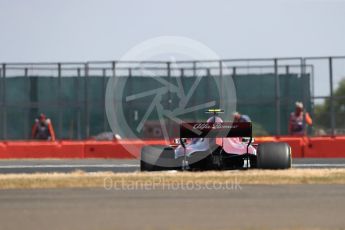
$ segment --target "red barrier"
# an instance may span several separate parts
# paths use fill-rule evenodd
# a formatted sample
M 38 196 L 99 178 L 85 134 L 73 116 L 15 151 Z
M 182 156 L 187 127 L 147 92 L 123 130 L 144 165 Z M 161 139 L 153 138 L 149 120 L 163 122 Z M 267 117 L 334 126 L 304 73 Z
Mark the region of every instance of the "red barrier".
M 80 141 L 72 141 L 50 142 L 28 141 L 14 141 L 8 142 L 1 143 L 0 148 L 0 158 L 84 158 L 84 142 Z
M 85 145 L 84 141 L 61 141 L 58 146 L 57 155 L 61 156 L 61 158 L 84 158 L 85 156 L 84 145 Z
M 150 140 L 152 141 L 127 140 L 119 142 L 115 141 L 96 141 L 89 140 L 85 141 L 59 141 L 55 142 L 33 141 L 12 141 L 0 142 L 0 158 L 117 158 L 119 159 L 139 157 L 141 148 L 145 145 L 164 145 L 164 141 Z M 345 158 L 345 136 L 341 137 L 314 137 L 310 138 L 302 137 L 257 137 L 255 143 L 274 142 L 286 142 L 291 146 L 293 158 L 308 157 L 316 157 L 320 158 L 325 157 L 341 157 Z
M 304 147 L 304 157 L 308 158 L 309 157 L 320 158 L 318 157 L 331 158 L 344 158 L 345 156 L 345 137 L 314 137 L 316 138 L 311 138 L 309 139 Z
M 11 156 L 12 155 L 8 154 L 7 150 L 7 146 L 6 142 L 4 143 L 0 143 L 0 159 L 3 158 L 11 158 Z
M 57 158 L 61 157 L 58 153 L 58 143 L 56 142 L 38 142 L 17 141 L 13 142 L 7 142 L 6 145 L 6 156 L 10 157 L 11 158 L 45 158 L 49 157 L 53 158 L 57 157 Z
M 112 141 L 101 141 L 103 142 L 95 141 L 87 141 L 85 142 L 84 157 L 87 158 L 133 158 L 133 156 L 128 153 L 123 147 L 123 146 L 116 142 Z
M 121 159 L 136 158 L 140 156 L 141 148 L 145 145 L 155 145 L 164 144 L 164 141 L 152 141 L 130 140 L 122 140 L 118 142 L 116 141 L 85 141 L 85 145 L 84 156 L 86 158 L 114 158 Z

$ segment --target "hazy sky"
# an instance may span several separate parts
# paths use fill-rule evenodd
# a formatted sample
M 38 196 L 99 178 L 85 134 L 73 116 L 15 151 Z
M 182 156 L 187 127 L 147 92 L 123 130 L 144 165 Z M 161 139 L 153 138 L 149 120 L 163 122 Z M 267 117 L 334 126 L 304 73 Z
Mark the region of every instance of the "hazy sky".
M 158 36 L 166 35 L 185 36 L 200 41 L 215 51 L 223 58 L 244 58 L 294 56 L 345 55 L 345 1 L 326 0 L 322 1 L 306 0 L 245 1 L 215 0 L 136 0 L 119 1 L 101 0 L 58 0 L 54 1 L 44 0 L 0 0 L 0 62 L 73 61 L 106 60 L 118 59 L 129 49 L 144 40 Z

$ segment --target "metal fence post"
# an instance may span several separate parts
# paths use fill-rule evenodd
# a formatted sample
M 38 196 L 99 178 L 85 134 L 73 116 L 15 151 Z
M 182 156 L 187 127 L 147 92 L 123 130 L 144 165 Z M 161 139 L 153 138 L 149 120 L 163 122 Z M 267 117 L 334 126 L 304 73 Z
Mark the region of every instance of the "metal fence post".
M 219 62 L 219 67 L 220 83 L 220 106 L 221 108 L 224 103 L 223 92 L 223 87 L 226 87 L 224 86 L 223 85 L 223 63 L 221 59 Z M 227 100 L 225 97 L 225 101 Z M 209 76 L 211 76 L 210 73 Z
M 172 101 L 170 88 L 170 84 L 169 83 L 168 98 L 168 105 L 169 111 L 172 111 L 172 103 L 171 103 Z M 171 83 L 171 62 L 167 62 L 167 72 L 168 82 Z M 168 124 L 168 129 L 169 127 L 168 134 L 170 137 L 172 133 L 172 123 L 169 118 L 168 120 L 167 118 Z M 162 128 L 164 129 L 163 126 Z M 165 138 L 167 138 L 166 136 Z
M 77 81 L 76 88 L 77 96 L 76 94 L 77 110 L 77 138 L 80 139 L 81 139 L 81 113 L 80 96 L 80 84 L 81 70 L 79 67 L 77 70 Z
M 30 139 L 31 137 L 29 134 L 28 130 L 30 130 L 29 128 L 31 121 L 31 110 L 30 112 L 31 107 L 30 105 L 30 108 L 25 113 L 26 119 L 24 121 L 24 126 L 23 135 L 24 139 Z M 28 79 L 29 71 L 28 73 L 28 68 L 25 68 L 24 70 L 24 74 L 26 85 L 27 83 L 27 88 L 29 96 L 30 96 L 30 79 Z
M 196 74 L 196 68 L 197 62 L 195 61 L 193 61 L 193 75 L 195 78 Z
M 2 115 L 3 139 L 6 140 L 7 138 L 7 109 L 6 92 L 6 63 L 2 64 L 2 106 L 3 104 L 2 111 Z
M 61 63 L 58 63 L 58 138 L 61 139 L 62 139 L 62 109 L 63 109 L 62 105 L 62 101 L 61 84 L 61 74 L 62 76 L 61 67 Z
M 84 100 L 85 118 L 85 138 L 88 138 L 90 135 L 90 131 L 89 116 L 89 112 L 88 89 L 88 83 L 89 71 L 89 67 L 88 63 L 85 63 L 84 69 L 85 67 L 84 73 L 85 71 L 85 76 L 84 95 Z
M 116 63 L 114 60 L 112 63 L 112 76 L 115 77 L 116 75 Z
M 223 76 L 223 63 L 221 59 L 219 62 L 219 67 L 220 69 L 219 70 L 220 76 Z
M 106 69 L 103 69 L 102 72 L 102 92 L 103 98 L 105 98 L 106 90 Z M 105 133 L 107 129 L 106 114 L 105 102 L 103 100 L 103 130 Z
M 306 113 L 307 111 L 307 92 L 310 91 L 309 88 L 307 90 L 306 85 L 310 85 L 305 83 L 307 83 L 306 80 L 306 61 L 303 57 L 301 60 L 301 70 L 302 88 L 302 100 L 305 110 Z M 303 116 L 303 124 L 306 124 L 305 116 Z M 309 131 L 307 127 L 306 131 L 308 135 L 309 133 Z
M 207 76 L 211 76 L 211 72 L 210 68 L 207 68 L 206 70 L 206 74 Z
M 232 67 L 232 76 L 234 77 L 236 74 L 236 67 Z
M 115 80 L 116 74 L 116 68 L 117 62 L 116 61 L 112 61 L 112 66 L 111 64 L 112 68 L 111 66 L 112 70 L 112 76 L 114 79 L 112 80 Z M 109 120 L 107 118 L 108 126 L 111 127 L 111 124 L 109 124 Z M 105 104 L 105 101 L 104 102 Z
M 280 135 L 281 133 L 281 129 L 280 120 L 281 122 L 280 113 L 280 81 L 278 71 L 278 61 L 275 57 L 274 62 L 274 66 L 275 84 L 275 98 L 276 122 L 276 135 Z
M 0 92 L 2 92 L 2 87 L 3 83 L 2 80 L 2 66 L 1 64 L 0 73 Z M 2 120 L 2 114 L 1 114 L 3 110 L 3 106 L 2 95 L 0 95 L 0 112 L 1 116 L 0 116 Z M 2 138 L 2 131 L 1 129 L 0 138 Z M 3 125 L 2 122 L 1 125 Z
M 3 91 L 2 88 L 3 90 L 3 84 L 2 75 L 3 67 L 1 64 L 0 73 L 0 93 L 4 92 Z M 1 98 L 0 105 L 1 105 L 0 107 L 1 111 L 0 109 L 1 119 L 2 119 L 3 114 L 2 110 L 3 112 L 3 106 L 4 108 L 3 101 L 3 95 L 0 95 L 0 100 Z M 1 133 L 0 138 L 3 138 L 3 132 L 1 129 Z M 0 127 L 3 127 L 3 123 L 1 123 L 2 126 Z
M 180 77 L 183 78 L 184 76 L 184 69 L 182 67 L 180 70 Z
M 335 130 L 336 120 L 334 107 L 333 84 L 333 62 L 332 57 L 329 57 L 329 70 L 330 92 L 330 103 L 331 121 L 331 134 L 332 136 L 335 135 Z
M 38 95 L 38 90 L 39 84 L 38 86 L 39 76 L 35 76 L 31 75 L 32 76 L 28 76 L 29 88 L 29 107 L 30 105 L 29 112 L 30 110 L 29 115 L 30 119 L 34 119 L 36 119 L 38 115 L 40 106 Z M 32 121 L 30 120 L 28 124 L 32 125 L 31 123 Z M 42 110 L 41 112 L 43 112 Z

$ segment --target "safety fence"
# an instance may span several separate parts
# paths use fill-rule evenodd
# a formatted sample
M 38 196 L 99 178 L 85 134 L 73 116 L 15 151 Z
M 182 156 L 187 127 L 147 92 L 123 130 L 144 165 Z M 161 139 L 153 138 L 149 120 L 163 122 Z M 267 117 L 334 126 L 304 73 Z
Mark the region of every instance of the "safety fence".
M 118 142 L 116 141 L 99 141 L 90 140 L 86 141 L 63 141 L 49 142 L 27 141 L 22 141 L 0 142 L 0 159 L 38 158 L 101 158 L 124 159 L 129 159 L 138 158 L 140 155 L 140 149 L 145 145 L 150 145 L 165 144 L 165 141 L 152 140 L 148 141 L 130 140 Z M 274 142 L 278 141 L 287 143 L 291 146 L 293 158 L 345 158 L 345 136 L 331 137 L 259 137 L 255 139 L 255 143 Z M 136 150 L 129 152 L 127 149 Z
M 215 98 L 220 101 L 215 107 L 228 102 L 231 98 L 221 97 L 213 92 L 210 78 L 221 84 L 222 80 L 231 78 L 235 85 L 237 97 L 237 110 L 250 116 L 254 124 L 254 132 L 255 136 L 274 135 L 286 135 L 289 113 L 294 111 L 294 101 L 302 101 L 314 120 L 314 124 L 309 130 L 309 135 L 340 135 L 344 133 L 345 127 L 345 94 L 342 90 L 342 80 L 345 76 L 345 57 L 299 57 L 293 58 L 239 59 L 224 60 L 180 61 L 173 62 L 165 61 L 119 62 L 115 61 L 101 62 L 71 63 L 0 63 L 0 140 L 11 140 L 30 139 L 30 133 L 33 122 L 40 112 L 44 112 L 53 122 L 59 140 L 81 140 L 111 132 L 106 114 L 105 95 L 107 83 L 111 78 L 117 78 L 128 79 L 125 92 L 127 96 L 135 94 L 144 88 L 149 91 L 153 79 L 161 78 L 173 84 L 180 80 L 185 84 L 184 88 L 191 87 L 193 79 L 201 75 L 203 80 L 191 101 L 198 102 L 211 97 Z M 123 111 L 127 123 L 135 130 L 151 103 L 150 98 L 144 101 L 125 103 Z M 180 96 L 170 92 L 162 96 L 161 105 L 164 109 L 175 110 L 179 105 Z M 189 114 L 186 118 L 193 120 L 203 120 L 207 119 L 203 109 Z M 158 121 L 154 115 L 148 119 L 148 123 Z M 158 131 L 147 135 L 162 134 L 158 126 Z M 138 133 L 138 137 L 147 133 Z

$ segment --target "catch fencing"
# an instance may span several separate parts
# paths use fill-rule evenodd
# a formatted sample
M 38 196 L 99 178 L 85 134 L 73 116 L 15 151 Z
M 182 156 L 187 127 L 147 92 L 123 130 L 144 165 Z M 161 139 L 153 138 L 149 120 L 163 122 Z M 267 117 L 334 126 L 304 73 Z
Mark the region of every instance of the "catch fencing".
M 58 139 L 78 139 L 99 138 L 102 134 L 111 132 L 106 113 L 105 96 L 109 79 L 116 78 L 125 81 L 123 93 L 127 97 L 159 88 L 162 81 L 168 82 L 173 87 L 182 85 L 183 93 L 182 97 L 187 95 L 194 83 L 198 82 L 196 89 L 190 97 L 192 104 L 206 103 L 211 99 L 217 102 L 211 107 L 219 107 L 226 104 L 233 99 L 220 92 L 216 85 L 220 85 L 222 90 L 227 90 L 224 80 L 231 80 L 236 88 L 236 111 L 249 115 L 254 123 L 254 131 L 256 135 L 286 135 L 289 115 L 293 110 L 295 101 L 302 101 L 315 122 L 308 130 L 310 135 L 340 135 L 345 129 L 345 96 L 338 90 L 341 80 L 345 75 L 345 57 L 306 57 L 300 58 L 244 59 L 189 61 L 145 61 L 119 62 L 115 61 L 103 62 L 69 63 L 0 63 L 0 139 L 5 140 L 30 139 L 31 127 L 39 114 L 43 112 L 52 120 Z M 117 103 L 123 103 L 122 112 L 131 129 L 135 130 L 139 126 L 152 102 L 152 96 L 140 100 L 120 101 L 113 100 Z M 169 89 L 166 94 L 162 94 L 159 103 L 165 111 L 174 111 L 180 109 L 181 95 Z M 149 127 L 144 127 L 138 135 L 162 135 L 158 112 L 149 114 L 144 123 Z M 205 107 L 183 115 L 178 119 L 189 120 L 206 120 L 208 115 L 204 113 Z

